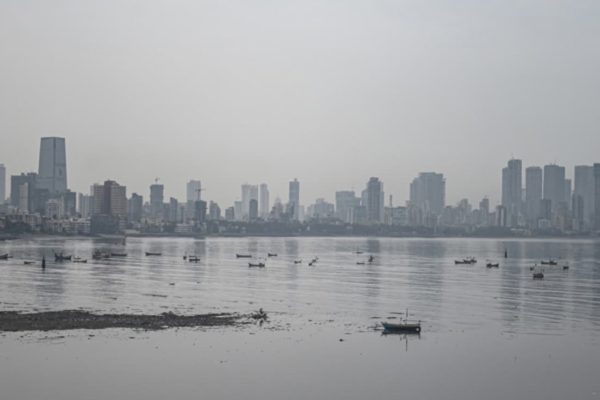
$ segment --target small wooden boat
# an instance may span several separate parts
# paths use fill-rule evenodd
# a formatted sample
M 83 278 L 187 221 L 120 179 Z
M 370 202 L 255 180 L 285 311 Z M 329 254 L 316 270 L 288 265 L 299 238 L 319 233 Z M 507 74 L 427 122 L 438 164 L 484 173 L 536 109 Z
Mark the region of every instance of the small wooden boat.
M 254 267 L 263 268 L 265 267 L 265 263 L 260 262 L 256 263 L 253 263 L 252 262 L 248 263 L 249 268 L 250 267 Z
M 160 252 L 145 252 L 145 255 L 148 256 L 162 256 L 162 253 Z
M 384 333 L 413 333 L 420 334 L 421 330 L 421 320 L 412 322 L 408 321 L 408 311 L 407 309 L 405 319 L 399 323 L 381 322 L 384 329 Z
M 544 276 L 543 272 L 539 271 L 540 272 L 534 272 L 533 275 L 533 279 L 543 279 L 544 277 Z
M 383 327 L 385 333 L 420 333 L 421 329 L 420 322 L 412 323 L 400 323 L 396 324 L 394 323 L 382 322 Z
M 477 263 L 477 261 L 474 257 L 470 257 L 463 260 L 465 261 L 469 264 L 473 264 Z
M 541 262 L 542 265 L 550 265 L 554 266 L 557 265 L 557 262 L 554 260 L 551 259 L 547 261 L 543 260 Z
M 569 268 L 569 265 L 563 265 L 562 269 L 565 270 L 569 270 L 570 266 Z
M 356 265 L 364 265 L 367 263 L 363 262 L 356 262 Z
M 24 261 L 24 265 L 30 265 L 35 264 L 35 261 Z
M 499 268 L 499 263 L 494 263 L 488 262 L 486 265 L 487 268 Z
M 530 267 L 530 271 L 532 271 L 536 268 L 533 266 L 532 266 Z
M 363 254 L 363 251 L 357 250 L 356 252 L 355 250 L 355 254 Z
M 294 264 L 301 264 L 302 262 L 302 260 L 294 260 Z
M 127 257 L 127 253 L 110 253 L 110 256 L 113 257 Z
M 61 253 L 59 254 L 55 253 L 55 260 L 56 262 L 67 261 L 71 261 L 72 259 L 72 255 L 70 255 L 66 256 Z
M 8 260 L 9 256 L 9 254 L 8 253 L 0 255 L 0 260 Z
M 191 262 L 199 262 L 200 260 L 200 258 L 196 256 L 188 256 L 188 261 Z
M 373 263 L 374 261 L 374 256 L 370 255 L 368 259 L 368 263 Z
M 268 257 L 277 257 L 277 253 L 268 253 L 268 255 L 267 253 Z
M 75 263 L 87 263 L 87 259 L 85 259 L 78 257 L 74 257 L 72 261 Z
M 253 257 L 249 254 L 236 254 L 236 258 L 250 258 Z
M 470 263 L 464 260 L 456 260 L 454 261 L 455 265 L 464 264 L 470 264 Z

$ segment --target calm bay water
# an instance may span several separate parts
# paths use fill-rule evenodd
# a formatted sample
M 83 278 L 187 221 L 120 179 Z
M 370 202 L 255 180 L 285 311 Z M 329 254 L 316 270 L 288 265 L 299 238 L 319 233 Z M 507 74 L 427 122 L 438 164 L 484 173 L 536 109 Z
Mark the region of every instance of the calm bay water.
M 460 239 L 290 238 L 159 239 L 128 238 L 125 246 L 118 242 L 83 239 L 35 239 L 0 243 L 0 254 L 7 252 L 15 257 L 0 263 L 0 308 L 4 310 L 33 311 L 83 308 L 99 312 L 164 313 L 250 312 L 262 307 L 270 314 L 270 322 L 262 327 L 191 329 L 144 332 L 125 330 L 11 333 L 0 335 L 0 398 L 14 399 L 187 398 L 386 398 L 527 399 L 600 398 L 600 245 L 599 241 Z M 376 328 L 380 321 L 400 315 L 408 308 L 412 318 L 422 320 L 424 332 L 419 336 L 382 335 Z M 279 256 L 267 259 L 265 269 L 248 268 L 248 259 L 236 259 L 236 252 L 265 257 L 269 251 Z M 529 267 L 547 258 L 559 259 L 559 266 L 544 266 L 545 279 L 534 282 Z M 53 263 L 53 250 L 89 259 L 87 264 Z M 126 252 L 129 256 L 100 261 L 91 260 L 93 250 Z M 454 265 L 454 260 L 473 255 L 480 261 L 474 265 Z M 486 269 L 485 260 L 500 261 L 500 269 Z M 200 256 L 198 264 L 183 261 L 183 254 Z M 44 272 L 38 263 L 44 253 L 49 261 Z M 163 252 L 161 257 L 146 257 L 145 251 Z M 372 253 L 376 262 L 359 266 Z M 306 263 L 317 255 L 320 261 L 311 267 Z M 37 265 L 23 265 L 23 260 L 39 260 Z

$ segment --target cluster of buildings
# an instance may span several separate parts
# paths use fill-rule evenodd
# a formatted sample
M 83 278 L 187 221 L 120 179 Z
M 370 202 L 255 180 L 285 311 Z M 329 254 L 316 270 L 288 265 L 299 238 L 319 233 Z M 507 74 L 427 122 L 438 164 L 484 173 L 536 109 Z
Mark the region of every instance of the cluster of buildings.
M 524 228 L 536 230 L 555 230 L 563 232 L 592 232 L 600 230 L 600 164 L 575 166 L 573 179 L 567 178 L 565 167 L 554 164 L 545 165 L 543 168 L 538 166 L 530 166 L 525 169 L 525 181 L 523 186 L 522 160 L 510 159 L 502 172 L 502 203 L 497 207 L 498 221 L 499 225 L 512 228 Z
M 287 203 L 278 198 L 271 204 L 269 188 L 266 183 L 241 185 L 241 197 L 223 210 L 216 202 L 203 200 L 201 180 L 191 180 L 187 183 L 185 201 L 165 197 L 165 186 L 157 180 L 149 186 L 148 198 L 135 192 L 128 196 L 126 187 L 113 179 L 91 185 L 89 193 L 75 193 L 68 188 L 65 138 L 47 137 L 41 139 L 38 171 L 10 176 L 10 198 L 6 193 L 6 168 L 0 163 L 0 232 L 38 232 L 68 234 L 111 234 L 129 231 L 144 234 L 165 234 L 192 235 L 210 233 L 226 233 L 231 226 L 276 224 L 293 226 L 316 225 L 366 227 L 384 226 L 406 231 L 413 227 L 427 228 L 433 233 L 453 232 L 474 233 L 478 231 L 498 229 L 530 232 L 591 233 L 600 231 L 600 164 L 576 166 L 573 179 L 566 178 L 564 167 L 552 164 L 541 167 L 533 166 L 526 168 L 524 186 L 521 160 L 511 159 L 502 171 L 502 199 L 500 205 L 491 209 L 489 198 L 483 198 L 475 208 L 465 198 L 454 205 L 446 205 L 446 179 L 442 173 L 422 172 L 410 182 L 410 197 L 404 204 L 395 206 L 391 195 L 386 200 L 383 181 L 376 177 L 370 177 L 362 191 L 342 190 L 335 192 L 335 204 L 320 198 L 306 207 L 300 203 L 300 181 L 290 180 Z

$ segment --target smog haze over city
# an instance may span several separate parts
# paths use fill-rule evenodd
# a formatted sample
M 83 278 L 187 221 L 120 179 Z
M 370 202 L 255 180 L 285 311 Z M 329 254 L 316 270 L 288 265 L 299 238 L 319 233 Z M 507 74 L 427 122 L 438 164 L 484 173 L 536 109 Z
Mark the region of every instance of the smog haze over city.
M 0 0 L 0 399 L 21 400 L 307 399 L 522 400 L 599 399 L 600 391 L 600 0 L 277 1 L 273 0 L 165 1 L 82 1 Z
M 443 172 L 447 180 L 447 201 L 452 204 L 465 197 L 474 202 L 488 195 L 493 203 L 500 200 L 499 170 L 511 156 L 522 159 L 525 166 L 556 162 L 567 167 L 596 162 L 600 145 L 599 118 L 600 98 L 600 2 L 538 1 L 334 1 L 312 2 L 234 1 L 142 1 L 4 1 L 0 6 L 0 129 L 3 139 L 2 161 L 10 174 L 36 170 L 39 136 L 67 137 L 70 187 L 85 193 L 92 183 L 114 178 L 131 192 L 145 193 L 158 176 L 168 196 L 183 198 L 186 180 L 201 176 L 208 197 L 224 205 L 238 198 L 241 182 L 268 182 L 274 197 L 287 198 L 287 182 L 296 177 L 303 183 L 302 202 L 322 197 L 332 202 L 336 190 L 351 188 L 360 191 L 370 176 L 378 176 L 399 205 L 408 199 L 409 182 L 421 171 Z

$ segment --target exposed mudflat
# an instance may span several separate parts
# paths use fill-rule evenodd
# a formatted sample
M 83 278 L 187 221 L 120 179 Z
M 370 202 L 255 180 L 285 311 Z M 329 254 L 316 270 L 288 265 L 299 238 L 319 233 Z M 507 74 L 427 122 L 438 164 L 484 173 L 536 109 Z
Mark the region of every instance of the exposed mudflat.
M 95 314 L 90 312 L 78 310 L 57 311 L 30 313 L 23 313 L 11 311 L 0 312 L 0 331 L 14 332 L 25 331 L 40 331 L 86 329 L 129 328 L 133 329 L 156 330 L 178 327 L 199 327 L 232 326 L 247 323 L 250 316 L 230 313 L 220 313 L 189 315 L 179 315 L 169 312 L 156 315 L 132 314 Z

